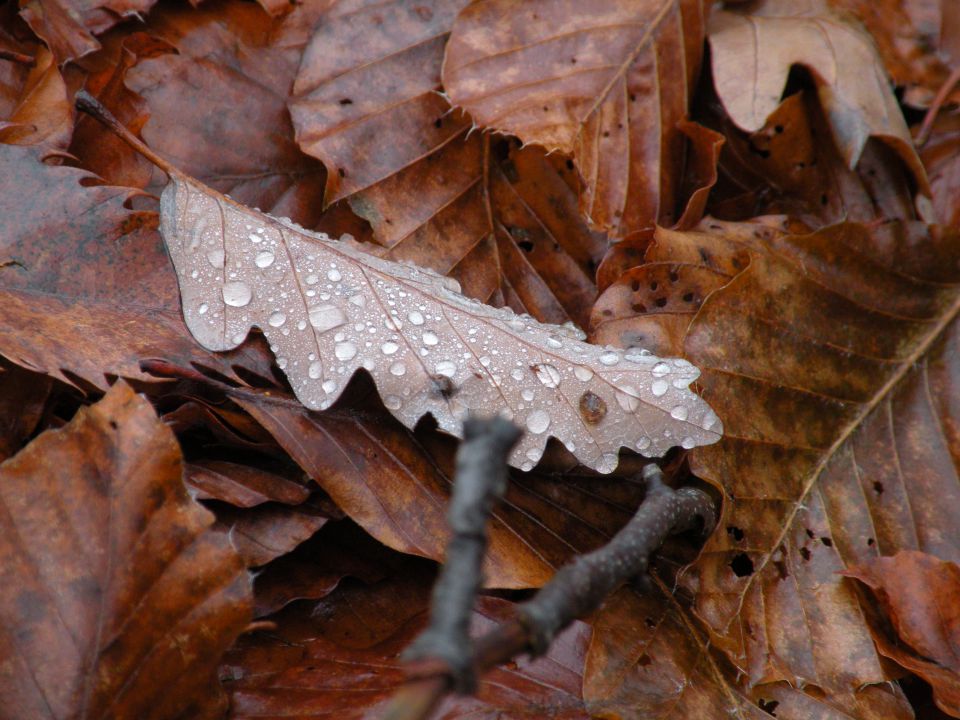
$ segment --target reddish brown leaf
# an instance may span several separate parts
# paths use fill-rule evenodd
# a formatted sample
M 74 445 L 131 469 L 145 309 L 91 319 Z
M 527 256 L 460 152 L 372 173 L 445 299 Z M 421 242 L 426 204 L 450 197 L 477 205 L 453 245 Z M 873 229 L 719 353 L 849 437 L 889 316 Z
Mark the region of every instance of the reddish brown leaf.
M 444 60 L 443 83 L 454 104 L 470 113 L 481 126 L 514 134 L 526 142 L 572 155 L 586 183 L 580 209 L 593 225 L 620 237 L 652 226 L 658 221 L 670 225 L 680 214 L 680 187 L 686 142 L 677 124 L 686 119 L 689 95 L 699 74 L 704 26 L 704 6 L 699 0 L 666 0 L 639 2 L 511 2 L 507 0 L 491 0 L 472 4 L 458 16 Z
M 64 150 L 69 143 L 73 125 L 73 107 L 68 97 L 64 81 L 51 53 L 41 46 L 36 51 L 35 62 L 27 74 L 16 100 L 16 104 L 0 123 L 0 142 L 21 145 L 40 145 L 47 149 Z
M 878 58 L 870 37 L 858 24 L 831 12 L 825 0 L 766 0 L 758 5 L 751 5 L 745 12 L 734 6 L 712 14 L 709 34 L 714 84 L 726 110 L 735 124 L 748 132 L 758 131 L 778 105 L 791 67 L 796 64 L 803 65 L 811 71 L 834 140 L 848 166 L 853 169 L 859 160 L 869 137 L 876 137 L 893 148 L 913 174 L 921 191 L 929 195 L 929 187 L 925 171 L 915 151 L 906 125 Z
M 403 683 L 406 675 L 397 655 L 426 624 L 429 580 L 422 572 L 407 572 L 404 579 L 389 579 L 370 588 L 346 583 L 318 604 L 291 608 L 273 618 L 279 624 L 276 632 L 246 636 L 226 658 L 222 673 L 230 678 L 232 718 L 379 718 L 392 693 Z M 557 639 L 544 657 L 534 661 L 523 659 L 485 675 L 477 698 L 452 697 L 444 701 L 433 717 L 451 720 L 462 716 L 487 720 L 548 717 L 568 720 L 589 718 L 580 698 L 581 675 L 590 630 L 584 623 L 577 622 Z M 513 608 L 507 601 L 483 597 L 471 619 L 474 632 L 486 631 L 509 617 Z
M 250 619 L 251 589 L 248 574 L 224 535 L 209 530 L 214 517 L 190 500 L 182 483 L 180 452 L 173 435 L 156 417 L 150 405 L 120 381 L 99 404 L 81 410 L 65 429 L 45 433 L 0 468 L 0 542 L 5 560 L 0 588 L 0 627 L 5 635 L 0 651 L 4 672 L 0 677 L 0 689 L 5 715 L 18 718 L 113 717 L 161 718 L 212 717 L 195 713 L 197 704 L 213 709 L 208 697 L 216 686 L 212 676 L 221 657 Z
M 289 505 L 298 505 L 308 499 L 310 492 L 305 483 L 249 465 L 219 460 L 202 460 L 185 465 L 185 480 L 196 492 L 196 498 L 220 500 L 241 508 L 248 508 L 268 502 L 277 502 Z
M 158 234 L 149 227 L 156 215 L 124 208 L 132 193 L 127 189 L 100 186 L 84 187 L 92 176 L 76 169 L 43 165 L 34 149 L 0 144 L 0 162 L 17 180 L 0 197 L 0 216 L 8 230 L 0 239 L 0 353 L 16 362 L 70 383 L 77 377 L 99 388 L 107 388 L 106 373 L 133 378 L 149 378 L 139 367 L 140 360 L 158 357 L 189 368 L 192 362 L 215 370 L 225 377 L 237 379 L 229 366 L 242 358 L 262 373 L 262 358 L 246 350 L 235 356 L 217 356 L 202 351 L 188 336 L 181 320 L 174 275 Z
M 0 360 L 0 461 L 4 460 L 18 451 L 33 432 L 40 420 L 52 387 L 52 380 L 45 376 L 30 372 L 16 365 Z
M 892 623 L 897 642 L 891 642 L 881 631 L 874 636 L 880 651 L 906 669 L 919 675 L 933 686 L 934 697 L 939 708 L 954 717 L 960 717 L 960 609 L 957 603 L 960 596 L 960 567 L 927 554 L 915 551 L 902 551 L 891 557 L 878 557 L 850 568 L 844 574 L 860 581 L 870 588 L 881 608 Z
M 606 246 L 601 237 L 590 232 L 578 214 L 576 192 L 559 176 L 570 171 L 561 164 L 559 168 L 536 149 L 518 150 L 507 143 L 472 133 L 470 119 L 451 109 L 438 90 L 441 58 L 446 37 L 460 3 L 431 3 L 414 6 L 401 2 L 366 4 L 359 2 L 336 5 L 315 31 L 303 59 L 290 105 L 301 148 L 324 161 L 328 169 L 327 202 L 347 196 L 352 209 L 371 223 L 377 241 L 388 249 L 386 258 L 410 260 L 456 278 L 469 296 L 529 313 L 544 321 L 585 323 L 595 292 L 592 273 Z M 367 29 L 382 22 L 391 30 L 371 38 Z M 354 40 L 357 32 L 364 32 L 364 43 Z
M 921 155 L 930 175 L 934 211 L 936 220 L 949 226 L 960 227 L 960 115 L 955 114 L 941 115 L 935 125 L 932 136 L 922 150 Z

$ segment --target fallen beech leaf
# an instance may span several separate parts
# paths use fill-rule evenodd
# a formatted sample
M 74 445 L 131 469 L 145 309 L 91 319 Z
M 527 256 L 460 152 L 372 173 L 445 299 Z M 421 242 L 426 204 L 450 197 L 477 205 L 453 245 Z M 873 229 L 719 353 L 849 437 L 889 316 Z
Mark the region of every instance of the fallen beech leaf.
M 679 194 L 686 142 L 677 124 L 686 119 L 690 91 L 699 74 L 704 28 L 704 6 L 700 1 L 650 0 L 643 2 L 573 2 L 490 0 L 471 4 L 458 15 L 446 50 L 442 80 L 453 104 L 468 111 L 481 126 L 509 133 L 550 150 L 558 150 L 573 157 L 586 183 L 580 209 L 593 225 L 621 237 L 659 222 L 670 225 L 679 217 Z
M 226 357 L 204 352 L 188 338 L 180 316 L 175 280 L 158 233 L 149 227 L 156 214 L 127 210 L 125 205 L 135 193 L 125 188 L 82 185 L 96 180 L 88 173 L 72 168 L 44 165 L 40 149 L 0 144 L 0 164 L 17 180 L 0 195 L 0 211 L 5 231 L 0 237 L 0 353 L 14 362 L 74 385 L 107 389 L 107 373 L 134 379 L 151 379 L 140 367 L 141 360 L 160 357 L 180 367 L 203 366 L 234 382 L 241 382 L 232 369 L 233 363 L 243 364 L 258 374 L 270 376 L 268 356 L 251 347 Z
M 398 655 L 428 622 L 429 578 L 416 566 L 401 578 L 394 577 L 369 587 L 347 582 L 317 603 L 300 603 L 270 618 L 278 624 L 276 631 L 245 636 L 225 658 L 221 673 L 228 678 L 233 719 L 283 717 L 293 720 L 332 716 L 351 719 L 383 717 L 383 710 L 395 690 L 404 682 L 406 674 Z M 581 677 L 590 628 L 577 620 L 551 646 L 545 656 L 535 660 L 523 659 L 483 675 L 477 697 L 450 696 L 437 708 L 434 717 L 448 719 L 468 717 L 483 720 L 551 717 L 560 720 L 586 720 L 589 716 L 580 697 Z M 470 619 L 474 632 L 485 632 L 510 617 L 514 605 L 498 598 L 481 597 Z
M 756 686 L 815 684 L 830 702 L 863 699 L 862 688 L 889 680 L 873 644 L 857 598 L 835 571 L 902 549 L 919 549 L 952 560 L 960 559 L 960 535 L 952 510 L 960 500 L 954 457 L 960 440 L 955 433 L 956 367 L 960 277 L 954 260 L 960 250 L 960 236 L 916 223 L 891 223 L 870 228 L 854 224 L 836 225 L 805 236 L 775 235 L 751 249 L 751 265 L 706 300 L 689 328 L 685 342 L 686 356 L 702 365 L 704 391 L 725 418 L 728 432 L 722 444 L 691 456 L 692 472 L 724 489 L 726 494 L 720 526 L 687 577 L 696 592 L 695 610 L 711 629 L 711 639 Z
M 765 0 L 742 13 L 736 6 L 716 11 L 711 17 L 709 32 L 713 77 L 718 95 L 734 123 L 748 132 L 758 131 L 778 105 L 791 67 L 796 64 L 806 66 L 811 72 L 835 142 L 848 166 L 852 169 L 858 162 L 869 137 L 876 137 L 892 147 L 914 176 L 921 191 L 929 195 L 929 186 L 925 171 L 916 153 L 908 130 L 870 36 L 850 18 L 833 13 L 825 0 Z
M 337 242 L 284 219 L 253 211 L 198 183 L 154 156 L 172 177 L 161 198 L 161 229 L 179 278 L 186 323 L 197 340 L 209 350 L 225 351 L 241 345 L 252 326 L 261 327 L 300 401 L 310 409 L 328 409 L 357 369 L 370 371 L 387 408 L 409 428 L 429 412 L 443 431 L 459 436 L 461 422 L 469 412 L 507 414 L 527 430 L 509 459 L 512 464 L 529 470 L 541 458 L 547 437 L 556 437 L 585 464 L 605 474 L 616 469 L 619 447 L 628 446 L 655 458 L 677 444 L 689 448 L 716 441 L 722 432 L 719 418 L 687 387 L 700 373 L 684 360 L 666 361 L 639 350 L 628 352 L 588 345 L 567 328 L 547 325 L 464 298 L 449 280 L 415 266 L 394 263 L 371 256 L 351 240 Z M 598 412 L 583 409 L 594 399 Z
M 891 557 L 879 557 L 849 568 L 844 574 L 860 581 L 870 588 L 894 628 L 898 642 L 891 642 L 881 631 L 874 634 L 880 652 L 931 684 L 937 707 L 954 717 L 960 717 L 960 609 L 957 603 L 960 596 L 960 569 L 957 565 L 918 551 L 902 551 Z
M 545 321 L 585 323 L 596 292 L 592 275 L 608 243 L 600 234 L 591 232 L 577 210 L 577 192 L 565 180 L 572 172 L 560 158 L 551 159 L 539 148 L 516 149 L 514 143 L 473 132 L 470 118 L 452 110 L 438 89 L 444 43 L 461 2 L 408 3 L 400 1 L 337 3 L 317 27 L 304 54 L 289 105 L 301 148 L 323 161 L 328 170 L 326 203 L 345 197 L 353 211 L 368 221 L 387 259 L 413 262 L 456 278 L 467 295 L 495 305 L 507 305 Z M 388 32 L 370 33 L 370 27 L 390 28 Z
M 45 433 L 0 467 L 0 545 L 4 559 L 0 589 L 0 663 L 6 669 L 0 676 L 4 715 L 17 718 L 112 717 L 149 718 L 212 717 L 195 711 L 198 705 L 216 710 L 216 668 L 222 655 L 250 620 L 251 582 L 245 568 L 224 534 L 211 531 L 212 515 L 190 500 L 182 483 L 180 451 L 172 434 L 157 418 L 148 402 L 119 381 L 97 405 L 82 409 L 64 429 Z
M 41 46 L 36 50 L 35 65 L 31 67 L 19 94 L 16 107 L 0 122 L 0 142 L 21 145 L 40 145 L 47 149 L 64 150 L 69 143 L 73 125 L 74 108 L 68 98 L 64 80 L 50 52 Z
M 218 522 L 218 527 L 228 533 L 234 547 L 247 566 L 262 566 L 279 557 L 285 555 L 316 533 L 330 518 L 323 510 L 308 503 L 293 506 L 276 503 L 269 503 L 248 509 L 241 509 L 225 505 L 218 506 L 214 509 Z
M 275 502 L 291 505 L 298 505 L 308 499 L 310 492 L 304 483 L 250 465 L 217 460 L 204 460 L 186 464 L 185 480 L 197 493 L 196 498 L 221 500 L 237 507 L 248 508 L 268 502 Z

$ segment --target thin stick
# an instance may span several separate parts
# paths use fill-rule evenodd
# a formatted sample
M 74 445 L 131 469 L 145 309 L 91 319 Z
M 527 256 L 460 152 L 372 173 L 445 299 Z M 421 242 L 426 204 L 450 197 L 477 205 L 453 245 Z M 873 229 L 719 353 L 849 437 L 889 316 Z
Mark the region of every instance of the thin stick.
M 960 81 L 960 64 L 951 73 L 939 90 L 928 110 L 914 141 L 915 147 L 922 147 L 927 141 L 931 133 L 933 124 L 948 95 Z
M 579 557 L 558 572 L 532 600 L 520 606 L 518 616 L 478 639 L 474 647 L 473 663 L 478 674 L 500 665 L 525 652 L 537 655 L 544 653 L 557 634 L 577 618 L 593 612 L 622 582 L 647 571 L 649 555 L 657 549 L 668 535 L 690 529 L 702 522 L 704 534 L 711 532 L 716 521 L 713 502 L 705 492 L 692 488 L 672 489 L 663 484 L 661 470 L 653 464 L 644 467 L 644 476 L 648 484 L 648 494 L 632 519 L 608 544 L 593 552 Z M 428 668 L 412 668 L 413 680 L 396 693 L 384 716 L 388 720 L 424 720 L 454 686 L 450 675 L 434 667 L 434 677 L 424 677 Z
M 35 63 L 35 58 L 25 54 L 10 50 L 0 49 L 0 59 L 3 59 L 28 66 L 33 66 Z

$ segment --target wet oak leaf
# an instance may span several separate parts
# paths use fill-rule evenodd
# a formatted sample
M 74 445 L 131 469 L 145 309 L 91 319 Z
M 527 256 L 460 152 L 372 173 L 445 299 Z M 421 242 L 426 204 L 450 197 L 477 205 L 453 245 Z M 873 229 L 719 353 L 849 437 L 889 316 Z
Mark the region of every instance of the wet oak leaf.
M 801 236 L 776 234 L 752 251 L 750 266 L 708 297 L 686 333 L 686 356 L 703 367 L 702 390 L 724 417 L 727 433 L 722 443 L 692 455 L 691 470 L 726 491 L 720 527 L 739 528 L 737 533 L 715 532 L 687 579 L 697 591 L 694 608 L 710 629 L 711 638 L 754 685 L 771 688 L 781 681 L 796 687 L 815 684 L 825 701 L 843 705 L 844 698 L 871 705 L 865 716 L 884 716 L 864 691 L 889 679 L 871 640 L 866 621 L 854 593 L 836 572 L 878 556 L 912 548 L 955 561 L 960 555 L 960 540 L 951 510 L 960 499 L 957 471 L 956 368 L 960 278 L 955 261 L 960 241 L 956 234 L 916 224 L 890 223 L 872 228 L 846 223 Z
M 856 166 L 870 137 L 875 137 L 892 148 L 912 174 L 920 191 L 929 194 L 929 183 L 870 35 L 851 18 L 832 12 L 825 0 L 765 0 L 742 11 L 733 5 L 711 14 L 709 33 L 713 78 L 717 93 L 731 119 L 739 127 L 749 132 L 759 131 L 779 104 L 791 68 L 796 64 L 807 68 L 811 73 L 834 140 L 849 168 Z
M 0 119 L 0 142 L 21 145 L 39 145 L 48 150 L 63 150 L 69 145 L 74 119 L 74 108 L 68 97 L 64 80 L 49 50 L 41 46 L 35 50 L 34 64 L 30 69 L 18 91 L 15 106 Z
M 686 142 L 678 124 L 686 119 L 690 92 L 699 75 L 705 20 L 705 5 L 697 0 L 609 1 L 588 3 L 544 1 L 517 3 L 504 0 L 471 3 L 456 19 L 443 64 L 443 84 L 454 105 L 468 111 L 480 126 L 512 134 L 524 141 L 572 156 L 585 183 L 580 208 L 593 225 L 619 238 L 653 225 L 658 221 L 670 225 L 678 218 Z
M 261 328 L 299 400 L 309 409 L 328 409 L 339 396 L 351 376 L 361 368 L 370 372 L 387 409 L 409 428 L 429 412 L 442 430 L 459 437 L 461 421 L 471 412 L 507 415 L 527 430 L 508 460 L 515 466 L 530 470 L 542 455 L 548 437 L 555 437 L 584 464 L 604 474 L 616 469 L 619 447 L 628 446 L 654 458 L 679 444 L 687 449 L 718 440 L 722 432 L 720 419 L 688 386 L 700 373 L 685 360 L 663 360 L 640 349 L 628 352 L 588 345 L 570 328 L 548 325 L 463 297 L 454 281 L 418 267 L 386 261 L 366 253 L 358 243 L 309 232 L 288 220 L 251 210 L 184 175 L 140 144 L 140 149 L 171 175 L 161 199 L 161 230 L 178 275 L 186 323 L 194 337 L 208 350 L 223 351 L 241 346 L 252 326 Z M 601 417 L 584 418 L 579 410 L 580 400 L 588 392 L 603 399 L 607 408 Z
M 960 607 L 957 600 L 960 595 L 960 566 L 921 552 L 904 550 L 891 557 L 878 557 L 848 569 L 844 574 L 859 581 L 868 587 L 894 628 L 894 642 L 881 631 L 874 634 L 879 651 L 932 685 L 937 707 L 954 717 L 960 717 Z
M 452 109 L 439 91 L 443 46 L 461 3 L 337 3 L 318 25 L 303 56 L 290 105 L 299 144 L 308 153 L 323 161 L 328 170 L 326 203 L 345 198 L 355 212 L 370 223 L 376 242 L 387 249 L 382 256 L 395 260 L 409 260 L 456 278 L 466 294 L 494 305 L 507 305 L 546 321 L 560 323 L 571 320 L 583 325 L 596 292 L 592 273 L 607 247 L 605 239 L 589 230 L 577 211 L 577 194 L 563 176 L 571 171 L 550 161 L 539 148 L 517 149 L 506 141 L 474 133 L 470 118 Z
M 140 718 L 217 717 L 196 712 L 198 706 L 222 712 L 215 672 L 221 657 L 250 620 L 252 597 L 250 577 L 225 535 L 210 530 L 214 517 L 190 499 L 181 480 L 181 455 L 173 434 L 159 421 L 149 403 L 120 381 L 95 405 L 80 410 L 67 427 L 45 433 L 0 466 L 0 541 L 4 558 L 0 588 L 1 665 L 0 688 L 4 711 L 9 717 L 52 718 L 136 717 Z

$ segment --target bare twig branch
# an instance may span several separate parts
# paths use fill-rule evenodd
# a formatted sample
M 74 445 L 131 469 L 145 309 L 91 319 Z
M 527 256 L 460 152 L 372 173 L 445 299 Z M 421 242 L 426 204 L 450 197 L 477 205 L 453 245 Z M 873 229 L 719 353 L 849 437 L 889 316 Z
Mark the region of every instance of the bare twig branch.
M 0 59 L 8 60 L 20 64 L 28 66 L 33 66 L 36 62 L 34 57 L 14 51 L 5 49 L 0 49 Z
M 478 639 L 473 650 L 472 663 L 477 675 L 528 651 L 535 655 L 545 653 L 555 636 L 574 620 L 592 612 L 622 583 L 636 575 L 646 573 L 650 554 L 658 549 L 668 535 L 691 529 L 701 522 L 704 534 L 711 532 L 716 521 L 713 502 L 705 492 L 694 488 L 672 489 L 663 484 L 660 468 L 651 464 L 643 469 L 649 493 L 630 522 L 604 547 L 575 559 L 571 564 L 561 569 L 534 598 L 520 607 L 517 617 Z M 418 668 L 413 680 L 397 692 L 384 717 L 390 720 L 424 720 L 454 685 L 453 678 L 441 667 L 433 666 L 433 677 L 425 677 L 427 668 Z

